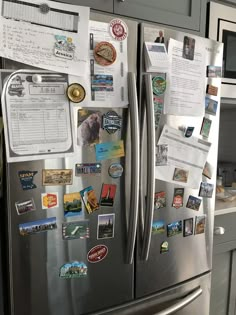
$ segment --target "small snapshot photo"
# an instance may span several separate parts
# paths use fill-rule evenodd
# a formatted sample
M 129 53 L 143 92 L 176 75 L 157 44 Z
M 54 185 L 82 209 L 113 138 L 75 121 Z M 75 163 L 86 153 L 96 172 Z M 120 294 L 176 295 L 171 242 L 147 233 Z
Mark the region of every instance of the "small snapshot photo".
M 209 135 L 212 122 L 213 121 L 209 119 L 205 117 L 204 116 L 201 129 L 200 133 L 204 138 L 208 138 Z
M 111 75 L 102 74 L 98 74 L 91 77 L 91 90 L 94 91 L 101 91 L 112 92 L 113 90 L 113 76 Z
M 206 162 L 202 173 L 204 176 L 210 179 L 212 178 L 213 170 L 212 164 L 211 166 L 210 163 Z
M 193 196 L 191 195 L 190 194 L 187 202 L 186 207 L 187 208 L 198 211 L 200 207 L 201 203 L 201 199 Z
M 184 226 L 183 235 L 185 237 L 192 235 L 193 235 L 193 218 L 188 218 L 190 219 L 186 219 L 182 222 L 184 222 Z
M 156 166 L 160 166 L 167 165 L 168 161 L 168 145 L 166 144 L 160 144 L 162 145 L 157 145 L 156 148 Z
M 218 104 L 218 102 L 214 100 L 209 98 L 210 97 L 205 97 L 205 112 L 212 115 L 216 115 Z
M 173 222 L 167 225 L 167 237 L 171 237 L 176 235 L 182 233 L 182 221 L 175 221 L 177 222 Z
M 63 223 L 62 226 L 62 238 L 65 240 L 82 239 L 86 239 L 90 237 L 90 232 L 89 228 L 88 221 L 74 221 L 72 222 Z
M 43 185 L 47 186 L 64 185 L 71 185 L 73 181 L 73 170 L 71 169 L 43 169 L 42 171 L 43 181 Z
M 79 192 L 77 192 L 73 193 L 65 194 L 63 200 L 64 216 L 66 217 L 70 217 L 80 215 L 82 214 L 82 206 L 81 197 Z
M 113 238 L 114 236 L 115 218 L 115 214 L 105 214 L 101 215 L 98 215 L 98 220 L 97 235 L 97 239 L 104 239 Z
M 164 41 L 164 30 L 159 30 L 157 34 L 156 38 L 154 42 L 157 43 L 164 43 L 165 39 Z
M 152 226 L 152 234 L 161 234 L 165 232 L 165 222 L 161 220 L 157 221 L 153 221 Z
M 114 202 L 115 195 L 116 191 L 116 185 L 114 184 L 103 184 L 102 187 L 101 195 L 100 200 L 100 205 L 103 206 L 113 206 Z
M 197 234 L 201 234 L 205 232 L 206 219 L 206 215 L 202 215 L 204 216 L 198 216 L 196 217 L 195 226 L 195 235 Z
M 82 146 L 88 146 L 92 145 L 97 144 L 100 142 L 100 137 L 102 129 L 101 130 L 102 124 L 102 116 L 101 112 L 97 111 L 93 111 L 85 109 L 79 109 L 78 111 L 77 126 L 77 145 Z
M 184 190 L 184 188 L 175 188 L 174 191 L 173 201 L 172 206 L 177 209 L 183 206 Z
M 90 186 L 80 191 L 80 194 L 83 201 L 86 211 L 90 214 L 96 210 L 100 209 L 99 208 L 99 205 L 94 191 L 92 186 Z
M 48 218 L 36 221 L 19 224 L 19 229 L 20 235 L 24 236 L 38 233 L 43 232 L 44 232 L 55 229 L 57 228 L 56 219 L 56 217 L 50 217 L 52 218 Z
M 23 201 L 19 201 L 15 203 L 15 205 L 18 215 L 20 215 L 36 210 L 35 204 L 33 198 Z
M 154 210 L 158 210 L 158 209 L 166 207 L 166 193 L 163 191 L 159 192 L 156 192 L 154 198 Z
M 212 198 L 213 191 L 214 189 L 214 185 L 206 182 L 201 182 L 200 186 L 199 195 L 199 196 L 203 197 Z
M 207 76 L 210 78 L 218 78 L 222 77 L 222 70 L 221 66 L 216 66 L 210 65 L 208 66 L 207 67 Z
M 186 170 L 178 168 L 175 168 L 173 178 L 174 182 L 175 181 L 186 183 L 187 183 L 188 177 L 189 172 Z
M 218 92 L 218 87 L 211 85 L 207 85 L 207 91 L 206 92 L 210 95 L 217 96 Z
M 195 43 L 195 39 L 187 36 L 184 37 L 183 46 L 183 58 L 190 60 L 194 60 Z

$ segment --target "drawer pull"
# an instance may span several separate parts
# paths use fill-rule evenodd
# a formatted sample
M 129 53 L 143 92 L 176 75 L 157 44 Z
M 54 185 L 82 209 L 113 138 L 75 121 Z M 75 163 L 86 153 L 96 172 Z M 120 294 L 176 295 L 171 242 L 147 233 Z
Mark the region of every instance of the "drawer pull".
M 225 234 L 225 228 L 223 227 L 215 227 L 214 230 L 214 234 L 217 235 L 221 235 Z

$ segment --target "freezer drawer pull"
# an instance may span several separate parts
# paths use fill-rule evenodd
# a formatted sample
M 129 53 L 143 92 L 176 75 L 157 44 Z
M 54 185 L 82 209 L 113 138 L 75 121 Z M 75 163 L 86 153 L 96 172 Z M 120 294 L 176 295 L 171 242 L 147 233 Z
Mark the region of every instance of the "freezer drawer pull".
M 134 73 L 128 73 L 129 98 L 130 121 L 131 129 L 131 179 L 132 177 L 131 186 L 131 196 L 129 217 L 129 221 L 127 243 L 127 264 L 133 264 L 134 248 L 135 244 L 137 227 L 138 213 L 138 208 L 139 186 L 139 181 L 140 155 L 139 150 L 140 146 L 139 135 L 139 127 L 138 106 L 136 86 L 136 78 Z
M 214 234 L 217 235 L 224 235 L 225 233 L 225 228 L 223 227 L 215 227 L 214 230 Z
M 202 294 L 203 292 L 202 288 L 199 288 L 193 292 L 182 299 L 181 300 L 181 301 L 162 311 L 154 314 L 152 315 L 167 315 L 172 314 L 185 307 L 192 302 Z

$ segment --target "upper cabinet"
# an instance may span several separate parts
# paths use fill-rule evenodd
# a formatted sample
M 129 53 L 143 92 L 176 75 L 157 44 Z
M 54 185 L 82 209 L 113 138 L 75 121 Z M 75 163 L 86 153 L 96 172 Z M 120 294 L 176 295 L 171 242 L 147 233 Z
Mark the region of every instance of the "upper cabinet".
M 69 4 L 73 4 L 77 5 L 86 6 L 90 7 L 92 9 L 113 13 L 113 0 L 56 0 L 58 1 Z

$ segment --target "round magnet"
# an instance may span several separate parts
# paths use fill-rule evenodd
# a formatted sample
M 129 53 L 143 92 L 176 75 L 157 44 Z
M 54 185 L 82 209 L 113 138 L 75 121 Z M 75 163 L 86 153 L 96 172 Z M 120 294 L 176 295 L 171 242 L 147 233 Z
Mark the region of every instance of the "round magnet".
M 49 8 L 48 4 L 44 3 L 40 5 L 39 8 L 40 12 L 44 14 L 48 13 L 50 10 L 50 6 Z
M 74 84 L 70 84 L 67 89 L 67 95 L 70 100 L 71 101 L 75 103 L 79 103 L 83 101 L 86 95 L 86 94 L 85 90 L 83 86 L 77 83 L 72 83 Z
M 36 84 L 39 83 L 43 82 L 42 81 L 42 76 L 38 74 L 33 74 L 32 77 L 32 82 Z
M 108 66 L 114 63 L 116 59 L 116 51 L 113 45 L 108 42 L 107 42 L 103 41 L 105 42 L 101 42 L 96 45 L 94 51 L 94 57 L 97 63 L 103 66 Z
M 109 175 L 113 178 L 117 178 L 121 177 L 121 176 L 123 172 L 123 168 L 121 164 L 117 163 L 112 163 L 114 164 L 111 164 L 108 170 Z
M 166 88 L 166 81 L 163 77 L 157 76 L 155 77 L 154 77 L 152 81 L 153 93 L 157 95 L 161 95 L 165 92 Z
M 118 41 L 122 41 L 126 39 L 128 35 L 128 28 L 125 22 L 120 19 L 112 19 L 109 26 L 110 33 L 113 38 Z

